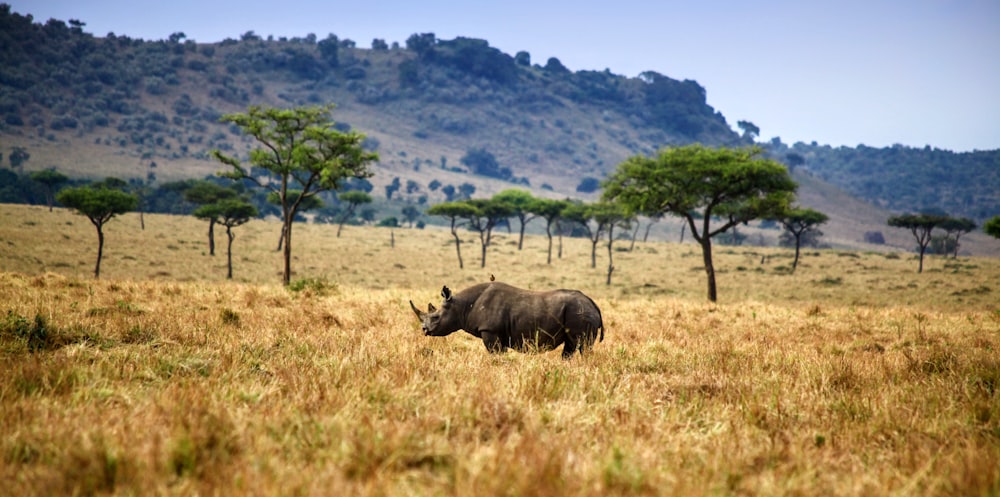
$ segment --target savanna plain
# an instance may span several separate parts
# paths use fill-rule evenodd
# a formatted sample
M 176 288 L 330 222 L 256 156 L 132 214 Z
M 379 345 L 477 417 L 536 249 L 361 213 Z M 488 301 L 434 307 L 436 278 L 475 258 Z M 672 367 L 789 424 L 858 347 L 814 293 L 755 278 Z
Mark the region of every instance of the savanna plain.
M 607 249 L 600 245 L 595 269 L 590 267 L 590 242 L 564 238 L 563 256 L 546 265 L 546 237 L 530 234 L 519 252 L 516 235 L 498 232 L 482 269 L 475 234 L 463 232 L 465 269 L 459 269 L 451 234 L 441 229 L 394 229 L 346 226 L 338 239 L 335 225 L 297 224 L 293 232 L 293 285 L 280 285 L 279 223 L 257 220 L 235 229 L 232 282 L 225 279 L 225 233 L 218 229 L 216 255 L 208 255 L 207 224 L 190 217 L 169 216 L 128 214 L 109 222 L 100 280 L 92 278 L 98 237 L 87 219 L 65 210 L 0 204 L 0 495 L 511 495 L 941 495 L 1000 495 L 1000 259 L 983 257 L 929 258 L 921 275 L 912 253 L 807 249 L 793 274 L 791 249 L 716 246 L 719 303 L 708 303 L 698 246 L 674 241 L 615 242 L 613 283 L 606 285 Z M 424 337 L 407 301 L 439 304 L 442 285 L 458 290 L 491 276 L 526 289 L 577 288 L 591 296 L 604 311 L 605 339 L 588 355 L 564 361 L 558 353 L 488 355 L 482 344 L 462 331 L 445 338 Z

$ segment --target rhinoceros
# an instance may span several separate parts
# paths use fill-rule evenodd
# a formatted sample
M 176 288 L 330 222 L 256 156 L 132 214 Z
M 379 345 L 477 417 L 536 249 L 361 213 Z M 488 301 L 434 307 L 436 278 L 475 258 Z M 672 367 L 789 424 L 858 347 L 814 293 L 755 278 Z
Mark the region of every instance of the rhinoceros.
M 429 303 L 427 312 L 420 311 L 410 300 L 411 307 L 421 321 L 426 336 L 446 336 L 458 330 L 463 330 L 481 339 L 489 353 L 500 353 L 509 348 L 520 351 L 549 351 L 563 344 L 562 357 L 569 360 L 579 348 L 582 354 L 590 349 L 599 335 L 602 342 L 604 337 L 604 327 L 600 310 L 591 298 L 576 290 L 531 291 L 514 287 L 504 283 L 495 281 L 475 285 L 453 294 L 446 285 L 440 294 L 444 300 L 439 310 Z

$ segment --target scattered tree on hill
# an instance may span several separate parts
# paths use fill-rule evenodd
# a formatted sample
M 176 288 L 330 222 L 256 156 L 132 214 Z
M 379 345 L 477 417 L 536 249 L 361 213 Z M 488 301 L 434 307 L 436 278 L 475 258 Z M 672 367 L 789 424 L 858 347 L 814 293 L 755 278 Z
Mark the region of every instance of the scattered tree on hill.
M 793 153 L 788 153 L 785 157 L 785 162 L 788 167 L 790 172 L 794 172 L 795 168 L 799 167 L 805 163 L 804 157 L 800 154 L 792 152 Z
M 622 163 L 604 185 L 604 199 L 622 204 L 628 213 L 652 216 L 667 214 L 676 215 L 686 220 L 692 235 L 701 246 L 705 270 L 708 282 L 708 299 L 713 302 L 717 301 L 717 289 L 712 253 L 712 238 L 736 225 L 756 219 L 772 217 L 788 208 L 797 186 L 790 177 L 786 167 L 772 160 L 760 158 L 761 150 L 756 147 L 744 149 L 710 148 L 698 144 L 664 149 L 655 157 L 633 156 Z
M 401 189 L 401 181 L 398 176 L 394 177 L 392 181 L 384 187 L 387 200 L 392 200 L 392 196 Z
M 472 173 L 484 176 L 506 180 L 512 179 L 512 172 L 510 168 L 500 166 L 494 155 L 483 148 L 477 149 L 469 149 L 466 153 L 459 161 L 468 168 Z
M 950 242 L 953 252 L 952 251 L 953 258 L 957 258 L 959 247 L 959 240 L 962 235 L 971 232 L 977 228 L 977 224 L 972 220 L 968 218 L 957 218 L 949 217 L 941 223 L 940 227 L 946 232 L 945 236 Z
M 83 186 L 64 189 L 56 194 L 56 200 L 61 204 L 74 210 L 87 217 L 96 228 L 98 236 L 98 251 L 94 274 L 95 278 L 99 278 L 101 262 L 103 256 L 104 238 L 103 228 L 106 223 L 116 216 L 131 211 L 135 209 L 138 202 L 136 196 L 119 190 L 101 186 Z
M 223 115 L 222 121 L 234 124 L 261 143 L 262 147 L 252 150 L 250 154 L 250 165 L 265 169 L 273 181 L 262 182 L 241 165 L 238 159 L 214 150 L 211 155 L 231 168 L 223 176 L 238 180 L 248 180 L 268 189 L 278 195 L 282 211 L 284 250 L 283 284 L 287 286 L 291 280 L 292 223 L 303 201 L 323 191 L 338 189 L 342 181 L 350 177 L 370 177 L 369 164 L 378 160 L 378 153 L 366 151 L 362 146 L 365 135 L 351 131 L 343 132 L 336 128 L 330 116 L 333 105 L 319 107 L 303 107 L 291 109 L 280 109 L 251 106 L 247 112 Z M 288 194 L 292 189 L 300 189 L 300 194 L 293 197 Z
M 983 229 L 986 234 L 991 236 L 995 238 L 1000 238 L 1000 216 L 995 216 L 987 220 L 984 224 Z
M 509 189 L 500 192 L 493 197 L 494 200 L 505 203 L 511 206 L 513 216 L 518 218 L 520 225 L 518 244 L 518 251 L 522 250 L 524 235 L 526 224 L 535 218 L 535 214 L 531 210 L 532 203 L 536 200 L 529 191 L 516 189 Z
M 183 195 L 185 200 L 199 206 L 205 206 L 214 204 L 222 200 L 236 197 L 238 194 L 236 190 L 232 188 L 228 188 L 207 180 L 200 180 L 195 182 L 184 191 Z M 208 220 L 209 224 L 208 234 L 209 250 L 209 255 L 214 256 L 215 248 L 214 227 L 219 217 L 214 215 L 208 216 L 197 216 L 197 209 L 194 215 L 200 219 Z
M 30 159 L 30 155 L 24 147 L 13 146 L 8 157 L 12 169 L 20 172 L 24 163 Z
M 408 223 L 410 228 L 412 228 L 414 223 L 421 215 L 421 211 L 416 207 L 412 205 L 407 205 L 402 209 L 401 213 Z
M 600 187 L 600 182 L 597 178 L 591 177 L 584 177 L 580 182 L 576 188 L 576 191 L 582 193 L 591 193 L 597 191 Z
M 41 184 L 45 189 L 45 195 L 47 204 L 51 213 L 53 209 L 54 197 L 55 192 L 59 189 L 59 186 L 64 184 L 70 180 L 67 176 L 53 169 L 47 169 L 45 170 L 37 171 L 30 173 L 30 178 L 34 181 Z
M 451 233 L 455 241 L 456 251 L 460 268 L 463 269 L 464 265 L 460 249 L 461 240 L 457 232 L 457 228 L 462 225 L 467 223 L 469 219 L 477 214 L 477 209 L 473 206 L 465 202 L 460 201 L 456 202 L 446 202 L 433 205 L 427 211 L 428 215 L 445 217 L 449 220 Z
M 810 233 L 818 233 L 818 226 L 828 221 L 829 217 L 824 213 L 808 208 L 791 208 L 773 219 L 783 226 L 794 239 L 795 247 L 795 254 L 792 269 L 793 273 L 797 267 L 800 255 L 800 249 L 804 236 Z
M 760 129 L 753 123 L 749 121 L 743 120 L 739 120 L 737 123 L 738 128 L 742 131 L 742 138 L 746 141 L 752 143 L 756 137 L 758 137 L 760 133 Z
M 457 193 L 457 197 L 461 199 L 470 199 L 473 194 L 475 193 L 476 189 L 475 185 L 466 182 L 459 185 Z
M 339 220 L 338 228 L 336 237 L 340 237 L 342 228 L 346 221 L 352 217 L 356 209 L 359 205 L 372 203 L 373 199 L 368 193 L 356 190 L 338 194 L 337 196 L 340 201 L 347 204 L 347 208 L 343 212 Z
M 934 228 L 940 226 L 947 218 L 944 216 L 933 214 L 904 214 L 888 218 L 887 223 L 889 226 L 907 229 L 910 230 L 918 244 L 919 260 L 918 273 L 922 273 L 923 265 L 923 261 L 926 250 L 932 239 L 932 232 Z

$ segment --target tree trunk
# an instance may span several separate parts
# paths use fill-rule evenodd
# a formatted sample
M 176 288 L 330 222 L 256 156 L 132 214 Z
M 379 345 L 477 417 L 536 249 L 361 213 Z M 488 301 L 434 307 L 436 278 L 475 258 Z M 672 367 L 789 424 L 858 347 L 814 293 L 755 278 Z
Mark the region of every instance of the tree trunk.
M 279 238 L 279 242 L 277 246 L 276 251 L 281 251 L 284 245 L 286 230 L 286 226 L 283 224 L 281 231 L 281 234 Z
M 708 299 L 713 303 L 717 301 L 717 292 L 715 274 L 712 258 L 712 251 L 711 238 L 707 236 L 702 240 L 700 241 L 703 253 L 703 258 L 708 284 Z
M 792 272 L 794 273 L 797 267 L 797 264 L 799 260 L 800 254 L 801 233 L 799 234 L 795 234 L 796 243 L 795 250 L 795 254 L 793 262 Z
M 283 282 L 284 286 L 290 285 L 291 267 L 290 263 L 291 257 L 291 222 L 292 218 L 290 215 L 286 220 L 283 239 L 284 239 L 284 248 L 283 253 L 284 265 Z
M 650 231 L 651 228 L 654 223 L 651 221 L 647 226 L 645 230 L 644 237 L 643 239 L 644 243 L 647 242 Z
M 631 252 L 635 249 L 634 248 L 636 241 L 637 233 L 639 229 L 639 225 L 638 221 L 636 221 L 636 225 L 631 235 L 631 241 L 630 246 L 628 251 Z
M 451 232 L 455 240 L 456 251 L 460 269 L 464 269 L 464 265 L 460 250 L 460 246 L 461 240 L 455 229 L 454 220 L 452 222 L 452 227 Z
M 523 241 L 525 229 L 525 224 L 524 220 L 521 220 L 519 236 L 518 249 L 519 251 L 522 250 L 523 245 Z
M 682 224 L 682 226 L 679 243 L 683 244 L 684 240 L 685 232 L 687 226 L 686 224 Z
M 208 236 L 209 244 L 210 256 L 214 256 L 215 248 L 214 232 L 215 218 L 211 218 L 209 221 L 209 225 Z
M 232 251 L 231 249 L 233 241 L 235 237 L 231 231 L 231 227 L 227 225 L 226 228 L 226 234 L 228 239 L 227 250 L 227 264 L 228 268 L 227 273 L 227 279 L 231 280 L 233 276 L 232 267 Z
M 598 239 L 592 239 L 592 251 L 591 256 L 592 268 L 596 268 L 596 246 L 599 241 Z
M 608 254 L 608 259 L 609 257 L 607 276 L 606 285 L 610 286 L 613 272 L 614 268 L 613 263 L 613 253 L 612 249 L 613 239 L 613 229 L 609 229 Z
M 549 265 L 551 265 L 553 243 L 551 229 L 551 224 L 546 226 L 546 231 L 548 239 L 547 263 Z
M 99 243 L 98 248 L 97 259 L 95 269 L 95 279 L 99 279 L 100 269 L 103 254 L 104 236 L 102 226 L 103 225 L 99 223 L 95 223 L 97 230 Z

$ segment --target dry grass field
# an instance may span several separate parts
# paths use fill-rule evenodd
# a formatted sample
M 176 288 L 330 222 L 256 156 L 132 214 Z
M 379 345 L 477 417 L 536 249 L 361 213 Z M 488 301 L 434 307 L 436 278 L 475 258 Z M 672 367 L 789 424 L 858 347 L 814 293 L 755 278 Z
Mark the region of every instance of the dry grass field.
M 792 275 L 790 251 L 776 248 L 716 247 L 720 303 L 707 303 L 700 254 L 692 244 L 640 242 L 632 252 L 616 251 L 613 285 L 605 285 L 606 250 L 591 270 L 587 240 L 565 240 L 564 258 L 545 265 L 545 239 L 532 235 L 517 252 L 516 237 L 500 233 L 483 270 L 472 234 L 462 248 L 467 268 L 459 271 L 451 238 L 447 231 L 345 227 L 341 239 L 329 225 L 296 225 L 293 235 L 293 290 L 279 286 L 278 223 L 257 221 L 236 229 L 233 281 L 225 281 L 225 235 L 217 232 L 217 256 L 207 255 L 206 224 L 193 218 L 147 215 L 143 231 L 136 213 L 109 222 L 101 280 L 92 279 L 97 235 L 85 217 L 37 207 L 0 204 L 0 495 L 511 495 L 933 495 L 996 496 L 1000 489 L 1000 259 L 930 257 L 919 275 L 912 254 L 809 250 Z M 575 287 L 592 296 L 604 312 L 607 336 L 588 356 L 563 362 L 558 353 L 489 355 L 475 338 L 460 332 L 446 338 L 423 337 L 407 301 L 438 303 L 442 284 L 458 290 L 492 275 L 520 287 Z

